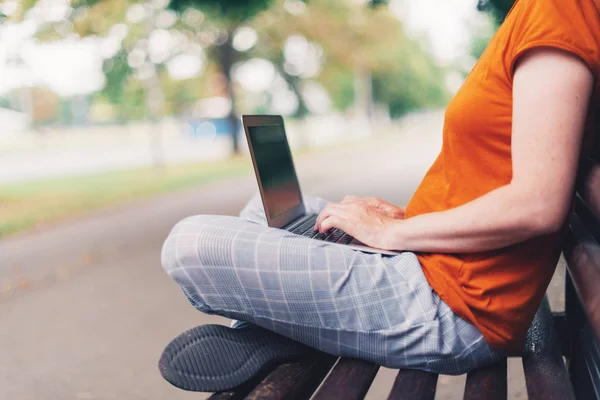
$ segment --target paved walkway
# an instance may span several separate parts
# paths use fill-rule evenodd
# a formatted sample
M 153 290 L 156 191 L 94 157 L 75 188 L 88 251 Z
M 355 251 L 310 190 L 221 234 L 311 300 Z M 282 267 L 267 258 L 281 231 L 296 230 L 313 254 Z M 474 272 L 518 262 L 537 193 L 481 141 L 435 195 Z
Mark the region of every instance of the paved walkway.
M 177 390 L 162 380 L 157 369 L 157 360 L 164 346 L 178 333 L 199 324 L 229 322 L 223 318 L 201 314 L 189 305 L 177 287 L 163 272 L 159 265 L 160 246 L 172 225 L 185 216 L 202 213 L 236 214 L 245 202 L 256 190 L 255 179 L 250 173 L 245 177 L 187 190 L 94 213 L 88 217 L 36 232 L 0 241 L 0 398 L 25 400 L 106 399 L 201 399 L 203 395 Z M 395 136 L 379 139 L 368 144 L 302 156 L 299 161 L 299 177 L 304 191 L 338 201 L 346 194 L 378 196 L 404 205 L 439 150 L 441 123 L 439 115 Z M 459 399 L 465 377 L 440 377 L 438 399 Z M 396 371 L 381 369 L 367 398 L 380 400 L 391 387 Z M 516 360 L 509 373 L 511 398 L 523 398 L 524 386 Z

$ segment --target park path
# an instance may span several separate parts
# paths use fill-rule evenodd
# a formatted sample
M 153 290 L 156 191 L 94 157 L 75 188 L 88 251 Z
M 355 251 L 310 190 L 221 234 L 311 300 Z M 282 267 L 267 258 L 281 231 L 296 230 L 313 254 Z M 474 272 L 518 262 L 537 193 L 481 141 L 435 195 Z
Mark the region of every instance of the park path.
M 183 330 L 205 323 L 229 323 L 225 318 L 200 314 L 188 304 L 176 285 L 164 274 L 159 264 L 160 246 L 172 226 L 183 217 L 194 214 L 236 214 L 257 188 L 249 163 L 248 175 L 95 212 L 86 217 L 0 241 L 0 399 L 31 400 L 106 399 L 200 399 L 206 396 L 177 390 L 161 379 L 157 369 L 157 359 L 167 342 Z M 406 126 L 397 134 L 376 138 L 371 141 L 298 156 L 298 174 L 304 191 L 338 201 L 346 194 L 378 196 L 399 204 L 406 203 L 439 150 L 441 139 L 441 113 L 434 113 Z M 441 376 L 437 399 L 458 399 L 466 378 Z M 381 369 L 367 398 L 380 400 L 391 387 L 396 371 Z M 519 364 L 516 359 L 509 371 L 510 398 L 524 398 L 524 383 L 519 374 Z M 553 286 L 556 293 L 560 292 L 560 286 Z

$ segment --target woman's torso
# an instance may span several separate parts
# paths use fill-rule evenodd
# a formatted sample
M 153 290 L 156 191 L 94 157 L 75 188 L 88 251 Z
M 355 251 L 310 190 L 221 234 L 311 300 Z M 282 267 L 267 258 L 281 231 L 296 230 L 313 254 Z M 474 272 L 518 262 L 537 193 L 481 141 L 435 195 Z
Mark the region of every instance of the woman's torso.
M 512 71 L 515 60 L 524 52 L 533 47 L 545 46 L 561 48 L 577 55 L 588 64 L 596 76 L 600 76 L 600 6 L 592 0 L 573 0 L 565 3 L 555 0 L 518 0 L 502 25 L 446 110 L 444 125 L 442 150 L 407 206 L 406 217 L 454 208 L 477 198 L 496 188 L 509 184 L 512 177 L 511 142 L 512 122 Z M 471 254 L 418 254 L 424 272 L 432 287 L 457 314 L 476 325 L 491 345 L 512 352 L 519 350 L 531 321 L 552 276 L 560 253 L 561 233 L 540 237 L 502 249 Z M 599 93 L 597 81 L 591 109 L 597 110 Z M 587 126 L 589 139 L 595 113 L 591 111 Z

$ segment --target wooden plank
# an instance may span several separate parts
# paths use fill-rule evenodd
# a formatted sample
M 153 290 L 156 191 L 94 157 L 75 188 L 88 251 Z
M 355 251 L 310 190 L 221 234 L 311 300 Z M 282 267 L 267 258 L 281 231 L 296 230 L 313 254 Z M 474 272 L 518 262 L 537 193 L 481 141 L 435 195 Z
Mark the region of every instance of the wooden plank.
M 283 400 L 308 399 L 323 380 L 328 373 L 338 357 L 333 356 L 322 352 L 316 352 L 296 362 L 290 362 L 280 365 L 275 369 L 261 382 L 251 391 L 245 399 L 252 400 Z
M 594 160 L 585 160 L 581 166 L 581 174 L 578 178 L 580 181 L 578 185 L 578 192 L 579 196 L 593 213 L 596 219 L 600 221 L 600 165 L 596 164 Z
M 590 326 L 572 282 L 571 276 L 566 273 L 565 282 L 565 306 L 567 337 L 569 347 L 568 364 L 568 370 L 576 399 L 582 399 L 589 398 L 591 393 L 596 393 L 595 398 L 600 399 L 600 349 L 599 349 Z
M 311 400 L 328 400 L 333 399 L 356 400 L 363 399 L 376 375 L 379 368 L 379 366 L 369 362 L 361 360 L 349 358 L 340 358 Z
M 522 359 L 528 395 L 529 400 L 574 400 L 575 398 L 569 378 L 562 356 L 559 342 L 554 327 L 548 300 L 545 296 L 527 333 L 526 343 L 523 350 Z
M 208 400 L 225 400 L 258 399 L 272 400 L 279 399 L 308 399 L 330 370 L 337 357 L 316 351 L 297 359 L 282 363 L 252 379 L 237 388 L 227 391 L 214 393 Z
M 595 335 L 596 340 L 600 342 L 600 290 L 597 289 L 600 287 L 600 246 L 588 231 L 578 215 L 574 215 L 571 219 L 569 234 L 565 243 L 564 252 L 567 262 L 567 268 L 572 280 L 573 285 L 585 312 L 589 320 L 590 325 Z
M 577 399 L 600 399 L 600 350 L 597 345 L 590 327 L 587 325 L 576 334 L 573 338 L 573 356 L 570 361 L 569 367 L 573 381 L 573 384 Z
M 236 400 L 241 399 L 245 396 L 238 390 L 234 391 L 219 392 L 212 394 L 209 398 L 209 400 Z
M 477 400 L 481 399 L 490 400 L 507 400 L 507 360 L 505 359 L 495 363 L 475 370 L 468 373 L 465 387 L 464 400 Z
M 400 370 L 395 380 L 391 391 L 387 399 L 390 400 L 433 400 L 435 396 L 438 375 L 432 373 L 416 370 Z

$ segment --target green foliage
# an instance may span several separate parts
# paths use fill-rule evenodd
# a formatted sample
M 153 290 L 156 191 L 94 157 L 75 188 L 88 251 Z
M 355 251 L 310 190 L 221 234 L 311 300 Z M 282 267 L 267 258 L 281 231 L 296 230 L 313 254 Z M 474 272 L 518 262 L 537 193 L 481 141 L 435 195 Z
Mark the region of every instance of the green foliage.
M 108 101 L 113 104 L 118 104 L 121 100 L 123 96 L 127 81 L 133 71 L 127 62 L 127 54 L 122 48 L 117 55 L 111 59 L 104 61 L 103 69 L 106 77 L 106 83 L 104 88 L 102 91 Z
M 218 16 L 234 23 L 241 23 L 249 21 L 256 15 L 272 6 L 273 0 L 180 0 L 170 0 L 169 8 L 177 12 L 181 12 L 188 8 L 196 8 L 204 11 L 208 11 L 211 15 Z M 387 0 L 370 0 L 369 5 L 372 8 L 388 3 Z
M 431 57 L 422 51 L 417 43 L 408 40 L 405 46 L 391 53 L 395 60 L 395 69 L 373 72 L 373 97 L 376 103 L 388 104 L 391 117 L 398 117 L 413 109 L 428 107 L 442 106 L 447 103 L 449 96 L 444 84 L 444 71 L 435 65 Z
M 79 8 L 77 7 L 86 6 L 91 7 L 100 2 L 105 0 L 72 0 L 71 2 L 71 6 L 74 8 Z
M 488 44 L 494 33 L 499 27 L 512 7 L 514 0 L 479 0 L 477 8 L 481 11 L 487 12 L 493 18 L 493 26 L 474 32 L 471 42 L 471 46 L 470 53 L 475 59 L 479 59 L 487 47 Z
M 188 8 L 195 8 L 203 10 L 213 16 L 217 16 L 221 19 L 225 20 L 227 24 L 241 24 L 253 18 L 256 14 L 269 8 L 273 0 L 254 0 L 250 1 L 246 0 L 170 0 L 169 8 L 180 13 Z
M 347 110 L 354 102 L 354 75 L 353 71 L 338 64 L 334 63 L 328 63 L 323 70 L 318 79 L 318 80 L 328 92 L 331 98 L 334 107 L 339 110 Z
M 209 71 L 205 71 L 204 75 L 188 79 L 180 80 L 173 80 L 167 71 L 163 69 L 160 74 L 160 82 L 165 101 L 164 110 L 164 115 L 186 115 L 191 105 L 200 97 L 211 95 L 207 86 L 210 84 Z
M 252 26 L 259 31 L 261 39 L 258 48 L 259 56 L 282 63 L 281 49 L 290 33 L 302 35 L 322 48 L 324 61 L 322 71 L 316 79 L 328 92 L 336 109 L 345 111 L 354 104 L 356 71 L 370 71 L 373 78 L 374 101 L 389 105 L 393 115 L 397 116 L 415 107 L 443 105 L 447 98 L 442 73 L 427 54 L 422 51 L 419 45 L 409 40 L 399 20 L 385 7 L 362 8 L 346 1 L 336 0 L 320 0 L 307 3 L 306 12 L 298 16 L 288 14 L 276 6 L 253 21 Z
M 493 15 L 499 25 L 503 21 L 510 10 L 515 0 L 479 0 L 478 5 L 478 9 L 482 11 L 489 11 Z
M 370 71 L 373 81 L 374 102 L 388 104 L 393 116 L 398 116 L 415 107 L 443 105 L 447 98 L 442 72 L 434 63 L 429 55 L 423 52 L 417 44 L 409 40 L 399 20 L 385 7 L 380 7 L 386 0 L 369 0 L 369 8 L 346 0 L 305 0 L 306 11 L 297 15 L 286 11 L 281 0 L 171 0 L 169 8 L 180 14 L 191 8 L 200 9 L 206 18 L 195 26 L 186 25 L 182 18 L 170 29 L 186 35 L 191 42 L 198 41 L 206 31 L 214 33 L 217 26 L 219 36 L 228 33 L 227 41 L 201 43 L 205 50 L 212 70 L 196 78 L 180 81 L 173 80 L 162 65 L 157 65 L 160 88 L 164 96 L 164 115 L 184 115 L 198 98 L 225 93 L 223 88 L 216 89 L 216 80 L 229 79 L 232 66 L 253 57 L 260 57 L 271 61 L 299 98 L 300 106 L 297 115 L 301 117 L 308 112 L 299 93 L 304 77 L 287 74 L 284 67 L 283 45 L 290 35 L 301 35 L 322 49 L 323 66 L 319 76 L 314 77 L 328 92 L 336 109 L 345 111 L 354 104 L 355 74 L 359 71 Z M 146 82 L 135 80 L 134 71 L 127 63 L 128 53 L 148 35 L 146 23 L 126 23 L 129 30 L 119 54 L 104 63 L 106 86 L 94 98 L 115 105 L 120 119 L 140 119 L 149 117 L 146 102 Z M 124 22 L 128 8 L 140 0 L 71 0 L 73 8 L 86 7 L 85 13 L 72 12 L 72 15 L 85 15 L 81 18 L 72 17 L 74 31 L 82 36 L 106 34 L 113 25 Z M 231 36 L 239 26 L 250 26 L 258 32 L 258 43 L 249 52 L 237 52 L 232 47 Z M 234 101 L 240 96 L 239 87 L 234 87 Z M 34 4 L 35 0 L 23 0 L 26 8 Z
M 498 22 L 490 18 L 487 24 L 483 25 L 479 25 L 472 33 L 471 41 L 470 46 L 470 55 L 475 59 L 479 59 L 487 47 L 488 44 L 498 27 Z
M 245 158 L 228 158 L 221 161 L 171 165 L 164 168 L 159 174 L 152 168 L 85 174 L 79 176 L 4 184 L 0 184 L 0 237 L 33 227 L 37 225 L 84 213 L 98 208 L 176 189 L 203 184 L 223 178 L 237 176 L 250 173 L 251 169 Z
M 387 4 L 387 0 L 371 0 L 369 4 L 371 8 L 374 8 L 378 6 Z
M 487 46 L 491 37 L 482 35 L 477 35 L 472 38 L 471 42 L 471 46 L 470 53 L 475 59 L 479 59 L 487 47 Z
M 130 120 L 143 119 L 149 117 L 146 105 L 145 89 L 142 83 L 133 78 L 133 69 L 127 64 L 127 53 L 123 48 L 119 53 L 112 58 L 104 61 L 103 69 L 105 74 L 106 82 L 105 86 L 98 94 L 97 98 L 113 105 L 118 106 L 117 111 L 119 120 Z
M 128 120 L 141 120 L 148 119 L 150 115 L 146 102 L 146 91 L 141 82 L 129 78 L 126 90 L 124 90 L 123 95 L 118 103 L 119 107 L 119 119 Z

